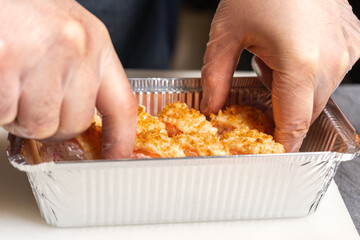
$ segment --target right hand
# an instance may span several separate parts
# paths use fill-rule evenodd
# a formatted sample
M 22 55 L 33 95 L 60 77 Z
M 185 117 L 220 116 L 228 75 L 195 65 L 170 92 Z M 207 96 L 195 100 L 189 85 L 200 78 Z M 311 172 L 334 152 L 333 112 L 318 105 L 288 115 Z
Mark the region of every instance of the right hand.
M 347 72 L 360 57 L 360 22 L 353 13 L 347 0 L 221 0 L 212 23 L 209 42 L 204 57 L 204 65 L 202 71 L 202 79 L 204 92 L 201 107 L 202 111 L 207 114 L 216 112 L 224 106 L 230 89 L 232 77 L 242 50 L 247 49 L 255 54 L 253 66 L 259 77 L 271 91 L 274 121 L 275 125 L 274 136 L 275 140 L 283 144 L 287 152 L 298 152 L 311 124 L 319 115 L 325 106 L 329 98 L 344 77 Z
M 22 137 L 40 140 L 65 140 L 71 138 L 87 129 L 92 121 L 95 105 L 103 116 L 103 157 L 108 158 L 130 157 L 134 143 L 136 127 L 137 103 L 124 71 L 112 45 L 110 37 L 104 24 L 75 1 L 71 0 L 58 1 L 54 0 L 43 1 L 39 0 L 30 1 L 26 0 L 0 0 L 0 125 L 11 133 Z

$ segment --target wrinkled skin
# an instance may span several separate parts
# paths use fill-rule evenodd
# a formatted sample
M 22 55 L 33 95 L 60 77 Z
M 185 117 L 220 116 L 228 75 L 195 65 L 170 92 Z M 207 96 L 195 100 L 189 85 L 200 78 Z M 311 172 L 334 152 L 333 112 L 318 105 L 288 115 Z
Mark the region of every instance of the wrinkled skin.
M 120 62 L 114 50 L 106 27 L 95 17 L 76 2 L 72 0 L 59 1 L 55 0 L 44 1 L 40 0 L 0 0 L 0 125 L 13 134 L 24 137 L 49 141 L 69 139 L 89 128 L 96 106 L 103 116 L 103 157 L 110 158 L 131 157 L 136 130 L 137 103 Z
M 346 0 L 228 0 L 222 0 L 219 5 L 211 26 L 210 38 L 206 50 L 202 72 L 202 79 L 204 87 L 204 98 L 201 104 L 202 110 L 207 113 L 217 112 L 224 104 L 230 87 L 230 81 L 242 50 L 246 48 L 256 55 L 252 63 L 254 70 L 267 87 L 272 90 L 273 114 L 276 127 L 274 134 L 275 139 L 284 145 L 288 152 L 298 151 L 311 123 L 315 120 L 322 110 L 332 93 L 359 57 L 360 47 L 360 26 L 359 21 L 353 13 L 350 6 Z

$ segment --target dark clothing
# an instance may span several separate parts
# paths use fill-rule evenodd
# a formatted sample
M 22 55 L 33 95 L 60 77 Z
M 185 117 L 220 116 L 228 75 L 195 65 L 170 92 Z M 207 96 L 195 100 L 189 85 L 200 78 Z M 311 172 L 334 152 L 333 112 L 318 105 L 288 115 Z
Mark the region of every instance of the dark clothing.
M 145 68 L 163 69 L 168 68 L 174 46 L 176 33 L 177 23 L 181 0 L 104 0 L 100 1 L 96 0 L 79 0 L 78 2 L 100 19 L 107 27 L 110 33 L 115 48 L 124 67 L 127 68 Z

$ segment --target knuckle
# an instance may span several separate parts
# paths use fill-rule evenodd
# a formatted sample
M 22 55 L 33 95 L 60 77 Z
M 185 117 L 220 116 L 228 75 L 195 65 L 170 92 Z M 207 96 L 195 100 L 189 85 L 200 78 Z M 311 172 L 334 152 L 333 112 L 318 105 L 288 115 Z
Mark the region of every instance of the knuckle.
M 16 110 L 16 106 L 10 102 L 5 101 L 7 102 L 2 102 L 0 105 L 0 125 L 3 125 L 8 124 L 14 121 L 16 118 L 17 111 Z
M 216 78 L 220 77 L 218 71 L 213 71 L 211 66 L 208 65 L 210 64 L 207 64 L 202 67 L 201 75 L 202 77 L 202 83 L 203 87 L 214 87 L 215 83 L 212 81 L 210 80 L 214 79 L 218 79 Z
M 309 50 L 301 48 L 295 48 L 294 51 L 293 57 L 298 66 L 299 70 L 301 70 L 307 72 L 315 72 L 317 65 L 318 67 L 320 57 L 319 52 L 320 51 Z
M 94 114 L 90 115 L 86 114 L 88 115 L 86 115 L 80 119 L 79 120 L 78 124 L 72 130 L 75 135 L 79 134 L 87 130 L 90 126 L 92 121 L 93 115 Z
M 89 26 L 87 27 L 89 36 L 91 42 L 94 42 L 91 44 L 98 44 L 102 41 L 106 43 L 108 42 L 112 43 L 111 42 L 110 34 L 105 24 L 99 19 L 96 16 L 92 15 L 88 18 Z
M 10 123 L 14 121 L 16 117 L 17 113 L 17 102 L 14 98 L 12 91 L 9 91 L 9 89 L 5 87 L 0 87 L 0 125 L 2 125 Z
M 340 75 L 341 76 L 350 69 L 352 65 L 351 60 L 351 53 L 348 51 L 345 50 L 341 52 L 343 53 L 339 55 L 342 57 L 339 57 L 337 61 L 338 61 L 337 66 L 338 64 L 338 68 L 337 68 Z
M 349 69 L 347 70 L 350 70 L 353 65 L 357 62 L 360 56 L 360 48 L 356 48 L 353 46 L 349 46 L 348 49 L 348 59 L 349 57 L 348 65 Z
M 48 114 L 38 114 L 36 115 L 32 115 L 29 120 L 21 123 L 22 127 L 26 132 L 29 137 L 41 140 L 44 139 L 48 138 L 54 135 L 57 131 L 59 124 L 59 119 L 56 117 L 49 116 Z
M 71 44 L 78 54 L 83 55 L 85 55 L 86 51 L 87 43 L 87 32 L 85 27 L 82 23 L 77 20 L 70 18 L 65 23 L 61 31 L 61 32 L 63 39 Z
M 108 30 L 106 26 L 103 22 L 98 19 L 97 18 L 94 22 L 95 27 L 96 31 L 97 32 L 101 34 L 101 36 L 104 36 L 110 38 L 110 35 Z
M 212 39 L 222 36 L 228 32 L 226 25 L 222 24 L 219 24 L 219 21 L 217 21 L 217 17 L 216 19 L 215 17 L 211 24 L 211 30 L 209 35 L 211 40 Z
M 59 133 L 64 136 L 71 136 L 73 137 L 78 135 L 82 133 L 88 129 L 90 127 L 94 113 L 94 111 L 93 110 L 91 114 L 78 115 L 80 116 L 78 117 L 74 117 L 68 118 L 65 123 L 61 125 L 59 129 Z

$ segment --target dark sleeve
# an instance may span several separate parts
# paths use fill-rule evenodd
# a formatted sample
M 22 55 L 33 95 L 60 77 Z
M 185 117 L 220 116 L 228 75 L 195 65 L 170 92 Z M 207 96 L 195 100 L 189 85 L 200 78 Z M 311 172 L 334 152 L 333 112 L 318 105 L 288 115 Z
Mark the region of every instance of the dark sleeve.
M 181 0 L 93 0 L 78 0 L 78 2 L 100 19 L 107 27 L 118 55 L 122 63 L 125 68 L 150 68 L 161 69 L 168 68 L 171 59 L 171 55 L 173 51 L 177 26 L 177 22 L 180 5 Z

